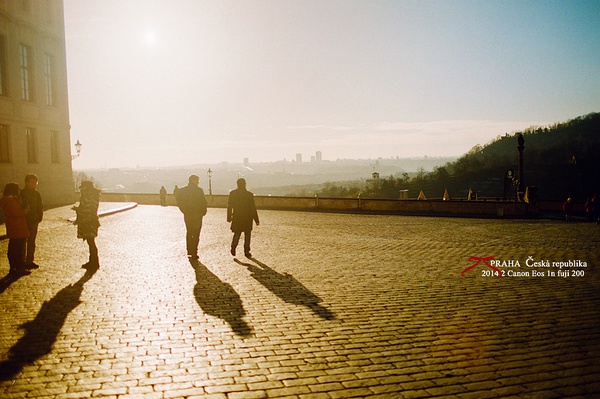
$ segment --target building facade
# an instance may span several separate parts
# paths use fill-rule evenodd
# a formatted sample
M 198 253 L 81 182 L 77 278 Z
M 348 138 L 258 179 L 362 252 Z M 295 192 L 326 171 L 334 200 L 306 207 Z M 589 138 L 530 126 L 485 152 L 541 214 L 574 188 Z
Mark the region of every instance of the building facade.
M 0 190 L 9 182 L 16 182 L 23 187 L 25 174 L 34 172 L 39 178 L 39 189 L 47 206 L 70 204 L 75 198 L 71 161 L 71 148 L 67 85 L 64 13 L 62 0 L 0 0 Z

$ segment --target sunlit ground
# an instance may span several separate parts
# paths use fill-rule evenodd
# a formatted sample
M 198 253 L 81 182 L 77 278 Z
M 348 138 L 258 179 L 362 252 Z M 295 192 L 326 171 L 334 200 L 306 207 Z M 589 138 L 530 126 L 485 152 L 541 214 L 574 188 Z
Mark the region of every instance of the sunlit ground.
M 326 392 L 332 397 L 365 396 L 386 393 L 422 394 L 496 392 L 500 395 L 530 392 L 592 392 L 596 378 L 600 340 L 596 322 L 600 315 L 598 229 L 595 224 L 534 220 L 498 220 L 354 215 L 260 211 L 261 225 L 253 230 L 252 259 L 229 255 L 230 233 L 223 209 L 209 209 L 202 231 L 199 263 L 186 259 L 183 217 L 176 207 L 140 206 L 132 210 L 103 218 L 98 240 L 101 267 L 95 274 L 85 274 L 86 246 L 75 238 L 75 227 L 51 215 L 38 236 L 40 269 L 3 287 L 1 298 L 0 357 L 3 371 L 0 396 L 121 395 L 187 396 L 224 393 L 232 397 L 250 392 L 257 397 L 279 397 Z M 583 277 L 481 277 L 486 267 L 483 263 L 461 277 L 461 272 L 473 263 L 471 256 L 519 261 L 524 272 L 528 257 L 553 261 L 578 260 L 588 263 Z M 2 259 L 0 274 L 8 272 L 7 259 Z M 7 242 L 2 241 L 0 247 L 5 254 Z

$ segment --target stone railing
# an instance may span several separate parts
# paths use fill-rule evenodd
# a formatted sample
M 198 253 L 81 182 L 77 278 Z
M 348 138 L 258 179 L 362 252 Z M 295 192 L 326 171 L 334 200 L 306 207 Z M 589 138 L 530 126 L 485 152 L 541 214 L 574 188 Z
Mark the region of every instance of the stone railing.
M 509 218 L 537 217 L 538 213 L 537 207 L 524 203 L 491 200 L 481 201 L 453 200 L 444 200 L 440 199 L 422 200 L 410 199 L 404 200 L 382 199 L 346 198 L 300 197 L 266 196 L 255 196 L 256 207 L 260 209 L 306 211 L 391 214 L 424 215 L 455 216 Z M 161 205 L 159 194 L 110 193 L 102 193 L 101 201 L 110 202 L 134 202 L 141 204 Z M 207 195 L 208 206 L 214 208 L 226 208 L 228 195 Z M 171 206 L 177 205 L 173 194 L 168 194 L 166 205 Z

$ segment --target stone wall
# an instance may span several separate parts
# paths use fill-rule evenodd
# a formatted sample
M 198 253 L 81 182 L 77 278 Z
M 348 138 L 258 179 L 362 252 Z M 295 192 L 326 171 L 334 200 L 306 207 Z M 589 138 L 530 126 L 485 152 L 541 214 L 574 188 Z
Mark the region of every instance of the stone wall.
M 482 217 L 510 218 L 534 217 L 538 215 L 538 209 L 530 204 L 490 200 L 484 201 L 451 200 L 445 201 L 440 199 L 426 200 L 419 200 L 413 199 L 403 200 L 345 198 L 293 197 L 264 196 L 256 196 L 255 201 L 258 209 L 309 211 L 338 212 L 389 214 L 426 215 Z M 160 198 L 158 194 L 103 193 L 101 199 L 107 202 L 134 202 L 142 204 L 160 205 Z M 228 195 L 206 195 L 209 207 L 218 208 L 226 208 Z M 167 199 L 167 205 L 176 206 L 174 195 L 168 194 Z

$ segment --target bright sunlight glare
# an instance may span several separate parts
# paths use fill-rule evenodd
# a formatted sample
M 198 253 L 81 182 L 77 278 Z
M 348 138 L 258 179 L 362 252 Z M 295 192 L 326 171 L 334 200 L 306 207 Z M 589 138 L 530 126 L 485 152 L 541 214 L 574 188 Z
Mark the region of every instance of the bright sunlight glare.
M 157 39 L 156 35 L 154 31 L 149 30 L 145 32 L 143 37 L 146 44 L 151 45 L 155 44 Z

